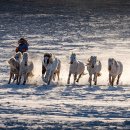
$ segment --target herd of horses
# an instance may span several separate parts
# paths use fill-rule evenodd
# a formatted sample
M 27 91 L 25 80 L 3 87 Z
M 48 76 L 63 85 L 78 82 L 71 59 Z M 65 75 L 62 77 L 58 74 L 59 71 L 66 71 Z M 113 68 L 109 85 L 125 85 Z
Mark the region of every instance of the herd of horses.
M 70 84 L 70 78 L 72 74 L 74 77 L 73 83 L 78 82 L 82 75 L 85 75 L 85 66 L 87 66 L 87 70 L 89 74 L 89 78 L 88 80 L 90 87 L 92 84 L 92 80 L 94 83 L 94 85 L 97 85 L 97 77 L 100 76 L 101 76 L 101 71 L 102 67 L 101 60 L 100 62 L 97 58 L 97 56 L 92 56 L 88 59 L 88 63 L 86 64 L 80 61 L 78 61 L 75 53 L 72 53 L 70 57 L 70 62 L 69 73 L 67 81 L 67 84 Z M 28 77 L 33 76 L 33 72 L 34 66 L 33 62 L 29 60 L 29 56 L 27 52 L 25 52 L 22 54 L 21 52 L 17 52 L 12 58 L 10 58 L 8 62 L 10 66 L 10 76 L 8 84 L 12 83 L 11 82 L 11 80 L 12 78 L 14 83 L 16 79 L 16 84 L 18 84 L 18 86 L 21 82 L 21 78 L 23 78 L 23 83 L 21 84 L 25 85 L 28 78 Z M 45 53 L 44 56 L 42 63 L 42 79 L 48 86 L 54 79 L 54 82 L 57 75 L 58 80 L 60 79 L 61 63 L 61 61 L 53 55 L 50 53 Z M 114 82 L 117 77 L 117 83 L 116 81 L 117 86 L 119 84 L 119 80 L 123 71 L 123 66 L 121 62 L 119 61 L 117 61 L 113 58 L 109 58 L 108 61 L 109 80 L 109 83 L 112 87 L 114 84 Z

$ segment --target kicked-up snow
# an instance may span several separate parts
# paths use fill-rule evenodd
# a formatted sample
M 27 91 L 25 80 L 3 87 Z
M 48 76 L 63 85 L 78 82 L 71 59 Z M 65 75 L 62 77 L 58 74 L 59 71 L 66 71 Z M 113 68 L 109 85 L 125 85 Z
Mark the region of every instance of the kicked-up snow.
M 63 129 L 70 129 L 74 130 L 78 129 L 91 130 L 100 129 L 105 130 L 129 130 L 130 128 L 130 51 L 130 7 L 130 1 L 123 2 L 119 0 L 112 0 L 105 2 L 101 0 L 98 2 L 93 1 L 89 2 L 84 0 L 75 2 L 74 0 L 59 3 L 59 1 L 53 2 L 44 2 L 40 0 L 31 2 L 29 1 L 21 1 L 11 0 L 7 2 L 5 1 L 1 1 L 0 16 L 0 129 L 19 129 L 23 130 L 30 129 L 30 130 L 35 129 L 39 130 L 48 129 L 46 130 L 54 129 L 58 130 Z M 7 84 L 9 77 L 9 70 L 8 59 L 12 57 L 15 52 L 15 48 L 20 37 L 25 37 L 28 41 L 30 45 L 29 48 L 29 54 L 30 58 L 34 63 L 34 77 L 28 81 L 26 85 Z M 85 74 L 76 85 L 71 84 L 67 85 L 67 81 L 69 70 L 69 57 L 73 51 L 77 55 L 77 59 L 87 64 L 88 57 L 95 54 L 102 63 L 102 68 L 101 75 L 98 79 L 97 86 L 89 86 L 88 79 L 89 76 L 86 67 Z M 42 64 L 43 56 L 47 51 L 53 54 L 61 60 L 61 74 L 60 81 L 51 83 L 48 87 L 42 80 Z M 108 81 L 108 58 L 115 58 L 123 63 L 124 69 L 118 86 L 109 86 Z M 72 76 L 71 78 L 71 83 L 73 82 Z

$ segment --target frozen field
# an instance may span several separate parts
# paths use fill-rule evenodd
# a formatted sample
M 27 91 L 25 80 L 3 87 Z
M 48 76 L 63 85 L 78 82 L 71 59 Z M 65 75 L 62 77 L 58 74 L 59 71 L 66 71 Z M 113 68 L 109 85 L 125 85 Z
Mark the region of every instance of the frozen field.
M 0 11 L 0 130 L 4 129 L 21 130 L 28 129 L 30 130 L 34 129 L 41 130 L 45 129 L 49 130 L 53 129 L 58 130 L 62 129 L 69 130 L 76 130 L 82 129 L 87 130 L 93 130 L 97 129 L 106 130 L 130 130 L 130 2 L 126 0 L 123 2 L 120 0 L 111 0 L 107 2 L 103 0 L 97 0 L 100 2 L 91 1 L 91 2 L 76 0 L 75 2 L 72 0 L 64 2 L 63 0 L 59 4 L 59 0 L 55 2 L 48 1 L 41 2 L 41 0 L 33 2 L 33 3 L 22 0 L 8 0 L 8 4 L 6 0 L 1 0 L 0 3 L 1 6 Z M 9 71 L 9 67 L 7 62 L 10 57 L 14 55 L 14 51 L 17 44 L 17 40 L 21 37 L 25 37 L 30 44 L 29 49 L 30 58 L 33 60 L 35 65 L 34 76 L 25 86 L 12 84 L 8 86 Z M 98 80 L 98 86 L 94 86 L 90 87 L 88 84 L 88 74 L 83 76 L 80 82 L 74 86 L 75 85 L 66 85 L 69 67 L 69 57 L 72 52 L 77 53 L 77 58 L 85 63 L 87 63 L 88 58 L 92 55 L 97 55 L 103 64 L 102 73 Z M 44 84 L 41 78 L 41 64 L 43 56 L 46 51 L 52 53 L 62 61 L 62 68 L 60 83 L 55 82 L 48 86 Z M 108 85 L 108 78 L 107 61 L 109 57 L 113 57 L 118 60 L 122 61 L 124 68 L 119 87 L 118 85 L 113 87 Z

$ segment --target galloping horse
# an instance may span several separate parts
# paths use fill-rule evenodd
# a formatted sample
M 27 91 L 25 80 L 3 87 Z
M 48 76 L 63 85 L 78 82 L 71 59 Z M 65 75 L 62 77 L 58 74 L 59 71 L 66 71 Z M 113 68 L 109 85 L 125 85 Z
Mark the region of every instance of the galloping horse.
M 117 80 L 116 84 L 118 85 L 119 84 L 119 80 L 123 71 L 123 64 L 119 61 L 117 61 L 113 58 L 109 58 L 108 60 L 108 64 L 109 78 L 109 84 L 113 86 L 114 84 L 115 79 L 117 76 Z
M 76 82 L 79 82 L 80 77 L 84 74 L 85 68 L 85 66 L 83 62 L 77 61 L 76 56 L 75 52 L 74 54 L 73 52 L 70 57 L 70 65 L 68 79 L 67 84 L 70 84 L 70 78 L 72 73 L 74 76 L 74 83 L 73 81 L 74 85 L 76 80 Z M 77 79 L 77 75 L 79 75 L 78 77 Z
M 52 54 L 48 53 L 46 53 L 45 52 L 44 57 L 42 64 L 42 77 L 43 81 L 47 82 L 48 86 L 52 80 L 53 79 L 54 81 L 57 74 L 58 80 L 59 80 L 60 71 L 61 67 L 61 61 L 58 59 L 53 57 Z
M 8 62 L 10 66 L 10 77 L 8 83 L 9 85 L 11 81 L 12 76 L 13 78 L 14 76 L 14 74 L 17 81 L 17 85 L 18 83 L 19 73 L 20 65 L 18 61 L 14 58 L 11 58 Z M 15 79 L 14 78 L 14 80 L 15 80 Z M 13 80 L 13 82 L 14 82 L 14 81 Z
M 91 56 L 89 60 L 88 59 L 87 69 L 89 73 L 89 82 L 91 87 L 92 81 L 92 75 L 94 75 L 93 82 L 94 80 L 94 85 L 98 84 L 97 83 L 97 76 L 98 76 L 102 75 L 100 73 L 102 66 L 100 61 L 97 62 L 97 57 L 95 56 Z
M 33 62 L 28 60 L 28 54 L 29 53 L 25 52 L 24 51 L 23 56 L 20 66 L 19 79 L 19 85 L 21 81 L 21 77 L 23 76 L 24 78 L 23 85 L 27 84 L 26 83 L 27 78 L 28 80 L 28 76 L 33 76 L 32 72 L 34 67 Z

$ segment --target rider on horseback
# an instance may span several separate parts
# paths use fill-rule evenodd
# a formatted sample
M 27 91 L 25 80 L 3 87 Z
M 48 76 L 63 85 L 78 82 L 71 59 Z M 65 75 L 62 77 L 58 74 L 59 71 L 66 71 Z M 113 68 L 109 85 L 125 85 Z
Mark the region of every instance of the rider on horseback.
M 23 39 L 25 38 L 20 38 L 19 42 L 18 40 L 18 45 L 20 46 L 16 47 L 16 52 L 20 52 L 19 51 L 22 53 L 27 51 L 28 49 L 29 44 L 28 44 L 27 40 Z

